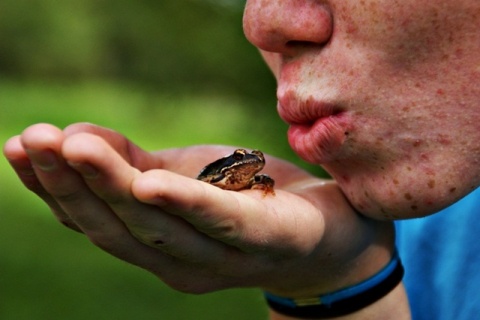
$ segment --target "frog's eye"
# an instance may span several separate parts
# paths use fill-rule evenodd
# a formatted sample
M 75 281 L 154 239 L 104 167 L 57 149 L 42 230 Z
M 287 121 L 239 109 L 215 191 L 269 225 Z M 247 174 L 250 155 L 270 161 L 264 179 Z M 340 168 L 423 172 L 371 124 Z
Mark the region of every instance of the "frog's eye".
M 238 161 L 243 159 L 243 155 L 240 153 L 235 153 L 233 156 L 234 160 Z
M 235 151 L 232 156 L 233 156 L 234 160 L 239 161 L 237 160 L 242 160 L 244 157 L 246 153 L 246 151 L 242 149 L 237 149 L 239 150 L 235 150 Z

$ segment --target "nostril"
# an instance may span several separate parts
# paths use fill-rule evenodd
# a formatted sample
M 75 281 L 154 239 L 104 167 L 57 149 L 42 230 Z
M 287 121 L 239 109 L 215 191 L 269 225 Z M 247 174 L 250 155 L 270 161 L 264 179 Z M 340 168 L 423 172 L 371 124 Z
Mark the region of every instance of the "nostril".
M 289 48 L 296 48 L 307 47 L 318 46 L 321 44 L 314 42 L 306 41 L 302 41 L 292 40 L 291 41 L 287 41 L 285 45 Z
M 288 0 L 276 1 L 261 0 L 257 1 L 248 2 L 244 14 L 244 31 L 249 41 L 259 48 L 265 51 L 280 53 L 288 55 L 292 55 L 292 49 L 307 47 L 318 46 L 322 47 L 329 41 L 333 31 L 333 16 L 329 7 L 316 1 L 308 1 Z

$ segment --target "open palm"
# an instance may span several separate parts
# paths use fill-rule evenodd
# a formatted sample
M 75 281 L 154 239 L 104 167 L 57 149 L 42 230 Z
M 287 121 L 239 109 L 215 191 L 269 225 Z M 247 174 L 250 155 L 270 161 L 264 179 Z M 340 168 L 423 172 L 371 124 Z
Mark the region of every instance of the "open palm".
M 199 293 L 231 287 L 259 287 L 288 296 L 300 296 L 329 291 L 357 281 L 350 272 L 374 252 L 379 256 L 378 262 L 360 268 L 365 275 L 372 274 L 388 261 L 393 245 L 393 233 L 391 224 L 367 219 L 353 210 L 335 183 L 319 179 L 285 161 L 267 156 L 267 164 L 264 171 L 276 180 L 275 195 L 264 195 L 261 190 L 226 191 L 193 178 L 204 165 L 231 152 L 235 148 L 223 146 L 196 146 L 150 153 L 139 148 L 117 132 L 87 124 L 77 124 L 62 130 L 42 123 L 26 129 L 21 136 L 10 138 L 3 151 L 25 186 L 37 194 L 48 204 L 59 220 L 71 228 L 82 232 L 96 245 L 122 259 L 152 272 L 177 290 Z

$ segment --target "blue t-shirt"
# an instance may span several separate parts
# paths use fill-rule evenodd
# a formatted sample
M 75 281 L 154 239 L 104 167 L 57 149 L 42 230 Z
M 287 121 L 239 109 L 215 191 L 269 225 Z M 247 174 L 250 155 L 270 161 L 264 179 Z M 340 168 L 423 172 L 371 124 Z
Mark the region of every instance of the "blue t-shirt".
M 465 320 L 480 319 L 480 187 L 458 202 L 436 214 L 423 218 L 401 221 L 396 221 L 397 233 L 397 246 L 406 271 L 404 281 L 409 299 L 413 319 L 438 320 Z

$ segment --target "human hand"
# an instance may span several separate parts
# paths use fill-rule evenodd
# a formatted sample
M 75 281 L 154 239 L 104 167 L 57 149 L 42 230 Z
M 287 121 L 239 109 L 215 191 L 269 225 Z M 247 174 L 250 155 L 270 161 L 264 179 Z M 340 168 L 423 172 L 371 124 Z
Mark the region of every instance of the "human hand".
M 26 129 L 22 135 L 9 140 L 3 151 L 25 186 L 40 196 L 64 224 L 85 234 L 95 244 L 113 255 L 152 272 L 175 289 L 192 293 L 206 292 L 231 287 L 259 287 L 284 296 L 307 296 L 331 291 L 360 281 L 377 272 L 390 258 L 393 244 L 391 224 L 367 219 L 357 214 L 350 206 L 334 182 L 318 179 L 282 160 L 268 157 L 265 172 L 276 180 L 276 196 L 264 195 L 261 190 L 225 191 L 193 178 L 204 165 L 230 152 L 234 148 L 214 146 L 200 146 L 149 153 L 142 150 L 117 133 L 106 129 L 79 123 L 62 131 L 50 125 L 36 125 Z

